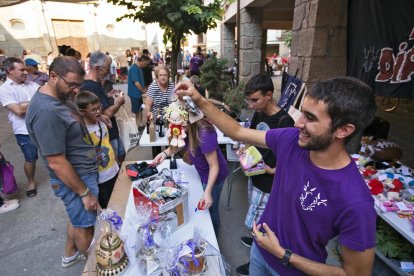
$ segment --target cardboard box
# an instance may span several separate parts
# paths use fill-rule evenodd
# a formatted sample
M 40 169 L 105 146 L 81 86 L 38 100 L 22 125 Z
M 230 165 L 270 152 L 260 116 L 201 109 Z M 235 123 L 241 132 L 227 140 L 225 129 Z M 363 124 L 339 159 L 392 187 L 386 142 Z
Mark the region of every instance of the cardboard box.
M 173 232 L 180 228 L 184 225 L 189 221 L 188 208 L 188 190 L 185 188 L 180 186 L 182 192 L 181 196 L 167 202 L 163 204 L 159 204 L 158 202 L 151 200 L 150 194 L 146 193 L 146 192 L 139 188 L 143 182 L 147 182 L 147 183 L 160 178 L 162 174 L 162 171 L 158 174 L 144 179 L 137 180 L 132 183 L 133 189 L 139 192 L 139 194 L 134 191 L 134 200 L 136 205 L 142 202 L 151 202 L 152 206 L 157 209 L 159 214 L 167 216 L 170 228 Z

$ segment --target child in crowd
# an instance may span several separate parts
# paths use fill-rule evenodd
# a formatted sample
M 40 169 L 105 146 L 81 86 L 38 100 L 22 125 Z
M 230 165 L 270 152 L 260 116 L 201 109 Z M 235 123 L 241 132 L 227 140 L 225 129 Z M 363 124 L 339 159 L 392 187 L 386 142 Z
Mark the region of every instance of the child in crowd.
M 224 182 L 228 174 L 228 169 L 227 162 L 218 146 L 217 138 L 217 134 L 213 125 L 209 122 L 207 118 L 204 118 L 188 126 L 188 134 L 186 141 L 185 149 L 189 158 L 194 165 L 201 179 L 204 191 L 198 205 L 200 209 L 209 209 L 214 229 L 217 236 L 220 224 L 219 207 L 219 201 Z M 155 163 L 161 163 L 166 158 L 170 156 L 173 152 L 172 148 L 168 147 L 167 149 L 156 156 L 153 161 Z
M 79 110 L 83 117 L 88 133 L 86 138 L 92 142 L 96 150 L 96 156 L 98 164 L 99 178 L 98 182 L 99 192 L 98 200 L 100 205 L 103 209 L 107 207 L 119 170 L 119 167 L 116 161 L 114 151 L 110 143 L 108 130 L 106 125 L 98 119 L 101 115 L 101 105 L 98 97 L 94 94 L 88 91 L 82 91 L 75 97 L 75 102 Z

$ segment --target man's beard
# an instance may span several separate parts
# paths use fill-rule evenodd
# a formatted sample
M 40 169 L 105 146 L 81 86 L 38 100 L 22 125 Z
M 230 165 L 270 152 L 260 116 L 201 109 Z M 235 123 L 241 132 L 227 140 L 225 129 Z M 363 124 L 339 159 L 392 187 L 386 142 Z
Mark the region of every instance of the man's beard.
M 313 151 L 322 151 L 326 149 L 331 145 L 333 141 L 332 137 L 332 133 L 330 130 L 325 133 L 325 134 L 317 136 L 310 136 L 309 142 L 305 145 L 301 146 L 302 148 Z
M 73 101 L 75 96 L 75 93 L 67 93 L 63 92 L 57 87 L 56 91 L 56 95 L 60 100 L 64 102 L 69 101 Z

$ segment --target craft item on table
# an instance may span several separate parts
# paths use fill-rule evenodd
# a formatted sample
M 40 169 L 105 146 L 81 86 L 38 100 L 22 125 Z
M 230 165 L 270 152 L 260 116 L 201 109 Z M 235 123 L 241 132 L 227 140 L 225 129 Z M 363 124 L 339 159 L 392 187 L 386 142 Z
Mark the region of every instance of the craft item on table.
M 164 108 L 165 112 L 164 118 L 169 121 L 169 129 L 167 135 L 167 137 L 171 138 L 170 145 L 181 148 L 185 145 L 184 138 L 186 138 L 186 134 L 185 132 L 188 119 L 188 112 L 180 105 L 178 101 L 174 101 L 169 106 Z
M 367 184 L 369 188 L 372 195 L 378 195 L 382 193 L 383 193 L 384 189 L 383 183 L 377 179 L 370 179 Z
M 179 245 L 180 248 L 177 254 L 179 258 L 178 263 L 176 267 L 172 272 L 177 274 L 172 275 L 203 275 L 204 272 L 209 275 L 230 275 L 230 266 L 228 265 L 219 251 L 207 241 L 203 239 L 199 229 L 194 228 L 194 233 L 192 237 L 186 241 Z M 218 263 L 220 267 L 210 270 L 208 263 L 209 260 L 214 260 L 214 263 Z M 214 264 L 211 266 L 214 267 Z
M 149 138 L 150 142 L 155 142 L 156 140 L 156 128 L 154 122 L 154 120 L 150 120 L 149 131 Z
M 126 172 L 127 174 L 131 179 L 133 181 L 140 179 L 146 178 L 158 173 L 156 166 L 152 164 L 148 164 L 148 163 L 144 161 L 142 162 L 138 162 L 126 165 Z
M 265 166 L 265 164 L 263 160 L 261 161 L 260 161 L 254 166 L 248 169 L 243 169 L 244 174 L 247 176 L 251 176 L 258 175 L 266 173 Z
M 265 172 L 265 164 L 263 160 L 262 156 L 255 146 L 251 146 L 250 147 L 246 149 L 243 153 L 239 155 L 239 160 L 243 170 L 246 176 L 251 176 L 255 175 L 264 174 Z
M 180 261 L 183 265 L 186 271 L 190 275 L 196 275 L 200 274 L 205 271 L 207 267 L 207 263 L 205 255 L 207 247 L 207 243 L 205 241 L 201 241 L 197 242 L 191 239 L 184 244 L 191 250 L 191 252 L 181 257 Z
M 122 224 L 122 220 L 118 214 L 110 209 L 106 209 L 98 216 L 95 237 L 101 236 L 100 237 L 96 245 L 95 254 L 96 252 L 96 267 L 97 275 L 119 275 L 127 268 L 129 261 L 124 249 L 124 243 L 118 235 L 118 231 L 120 231 Z
M 250 147 L 246 149 L 244 153 L 239 156 L 239 160 L 242 167 L 245 170 L 253 167 L 254 166 L 263 159 L 262 156 L 255 146 L 251 146 Z
M 376 161 L 396 161 L 401 159 L 402 155 L 402 151 L 398 145 L 396 143 L 386 140 L 379 139 L 379 140 L 374 141 L 366 146 L 365 150 L 365 154 L 370 157 Z
M 170 222 L 174 230 L 178 229 L 188 221 L 188 186 L 178 185 L 173 178 L 170 170 L 165 168 L 159 173 L 148 178 L 138 180 L 133 182 L 134 198 L 135 201 L 145 201 L 141 196 L 135 196 L 135 189 L 138 194 L 145 196 L 151 203 L 154 209 L 156 209 L 159 215 L 164 219 Z M 173 217 L 169 216 L 171 212 L 175 216 Z M 160 180 L 162 180 L 162 185 L 160 186 Z
M 408 189 L 404 190 L 401 196 L 402 199 L 411 202 L 409 203 L 414 203 L 414 190 L 410 188 L 406 188 Z
M 124 251 L 123 242 L 116 233 L 112 232 L 103 236 L 100 241 L 96 250 L 96 259 L 97 263 L 96 265 L 97 275 L 118 275 L 123 272 L 128 265 L 128 258 Z
M 408 213 L 412 214 L 414 211 L 414 204 L 406 201 L 397 201 L 393 200 L 389 201 L 383 201 L 376 199 L 375 201 L 375 205 L 383 212 L 393 212 L 399 214 Z
M 362 174 L 364 177 L 365 178 L 369 179 L 378 172 L 374 169 L 368 169 L 366 168 L 362 170 Z
M 413 171 L 410 167 L 406 166 L 399 162 L 397 162 L 394 164 L 395 170 L 395 172 L 402 175 L 407 176 L 413 176 Z
M 400 193 L 403 188 L 403 183 L 398 179 L 394 179 L 392 180 L 388 179 L 383 182 L 383 183 L 386 188 L 388 188 L 387 195 L 387 200 L 399 200 L 400 198 Z
M 185 106 L 185 110 L 188 112 L 189 116 L 189 121 L 191 124 L 203 118 L 204 116 L 204 115 L 201 110 L 197 107 L 191 98 L 192 97 L 186 96 L 184 96 L 183 99 Z

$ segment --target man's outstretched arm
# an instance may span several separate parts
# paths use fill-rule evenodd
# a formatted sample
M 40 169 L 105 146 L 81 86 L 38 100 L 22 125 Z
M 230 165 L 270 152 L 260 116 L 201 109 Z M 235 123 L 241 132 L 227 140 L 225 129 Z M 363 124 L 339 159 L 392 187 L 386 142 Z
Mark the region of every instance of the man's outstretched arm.
M 197 90 L 192 84 L 191 82 L 181 82 L 176 85 L 176 94 L 181 97 L 186 96 L 190 96 L 197 106 L 199 107 L 206 117 L 208 117 L 212 122 L 218 128 L 227 136 L 234 140 L 246 143 L 264 148 L 268 148 L 267 147 L 265 139 L 266 132 L 242 127 L 238 122 L 225 113 L 221 111 L 212 103 L 207 99 L 201 96 Z

